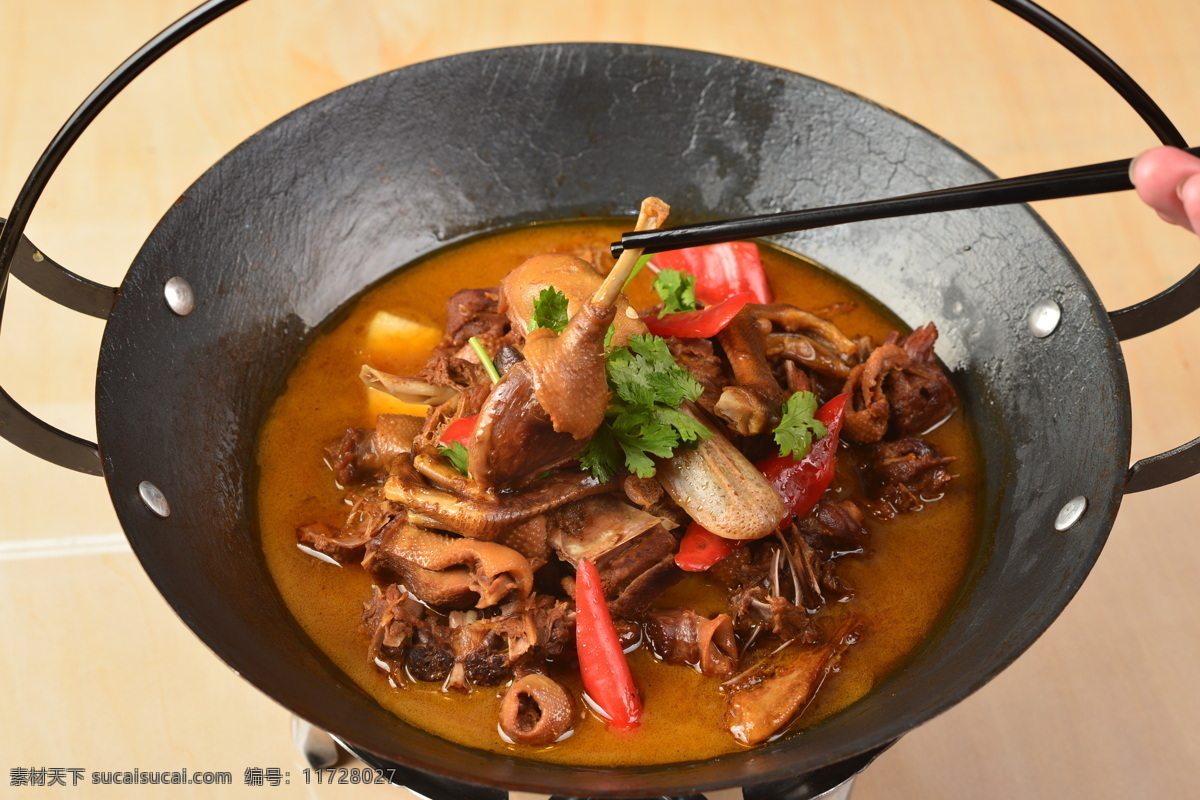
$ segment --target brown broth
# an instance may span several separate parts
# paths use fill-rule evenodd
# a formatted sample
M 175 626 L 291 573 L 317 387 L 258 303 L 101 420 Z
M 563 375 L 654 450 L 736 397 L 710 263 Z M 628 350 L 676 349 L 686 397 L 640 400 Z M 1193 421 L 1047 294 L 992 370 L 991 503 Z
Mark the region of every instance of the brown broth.
M 723 725 L 724 696 L 717 692 L 717 682 L 688 668 L 660 664 L 644 647 L 631 655 L 631 665 L 645 698 L 644 724 L 632 734 L 615 733 L 587 710 L 571 738 L 551 747 L 537 749 L 505 744 L 497 734 L 497 711 L 503 687 L 477 689 L 469 696 L 442 693 L 438 684 L 415 683 L 396 689 L 366 657 L 367 637 L 358 629 L 362 603 L 370 594 L 371 578 L 358 567 L 337 568 L 302 553 L 296 546 L 295 528 L 317 520 L 338 527 L 347 513 L 332 473 L 323 464 L 323 447 L 351 426 L 374 427 L 357 373 L 364 360 L 363 340 L 368 321 L 379 310 L 403 311 L 441 328 L 449 296 L 462 287 L 496 286 L 502 276 L 533 254 L 576 249 L 584 241 L 602 249 L 629 224 L 585 222 L 540 225 L 494 234 L 433 254 L 364 294 L 310 346 L 294 370 L 262 429 L 257 454 L 259 467 L 258 506 L 263 549 L 270 570 L 287 605 L 306 633 L 347 675 L 397 717 L 454 742 L 489 751 L 576 765 L 627 766 L 698 760 L 741 750 Z M 852 612 L 867 618 L 866 632 L 791 731 L 803 731 L 862 697 L 899 665 L 922 642 L 962 583 L 976 542 L 978 467 L 975 439 L 961 410 L 926 437 L 946 454 L 957 456 L 954 479 L 943 498 L 921 510 L 883 522 L 868 517 L 870 553 L 838 560 L 839 576 L 855 590 L 854 598 L 822 613 L 835 617 Z M 855 306 L 832 317 L 849 336 L 868 334 L 877 342 L 900 324 L 860 291 L 819 267 L 782 251 L 763 248 L 765 268 L 778 301 L 815 311 L 849 301 Z M 719 596 L 691 575 L 661 598 L 659 606 L 690 605 L 703 613 L 725 610 Z M 636 308 L 655 303 L 648 269 L 628 292 Z M 423 358 L 372 365 L 403 374 L 416 374 Z M 559 676 L 580 697 L 578 676 Z

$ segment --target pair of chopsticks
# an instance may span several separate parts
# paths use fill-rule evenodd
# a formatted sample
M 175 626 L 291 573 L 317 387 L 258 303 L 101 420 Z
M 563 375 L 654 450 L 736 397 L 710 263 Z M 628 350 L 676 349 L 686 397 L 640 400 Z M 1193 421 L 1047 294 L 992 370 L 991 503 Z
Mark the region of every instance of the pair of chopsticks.
M 650 231 L 624 233 L 611 247 L 614 258 L 627 249 L 639 248 L 649 253 L 772 235 L 869 220 L 1115 192 L 1134 188 L 1127 175 L 1132 158 L 1108 162 L 872 201 L 702 223 Z M 1200 156 L 1200 146 L 1185 151 Z

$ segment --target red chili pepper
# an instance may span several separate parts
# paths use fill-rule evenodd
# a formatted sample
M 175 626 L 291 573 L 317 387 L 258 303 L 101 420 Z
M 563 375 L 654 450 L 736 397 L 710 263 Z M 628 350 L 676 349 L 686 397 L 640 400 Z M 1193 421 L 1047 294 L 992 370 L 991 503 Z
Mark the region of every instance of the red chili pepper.
M 456 420 L 446 427 L 439 439 L 442 444 L 447 446 L 456 442 L 468 446 L 478 415 L 470 415 Z
M 642 704 L 608 609 L 598 571 L 590 561 L 583 559 L 577 565 L 575 590 L 576 594 L 576 638 L 578 658 L 584 690 L 606 717 L 609 724 L 621 730 L 631 730 L 640 724 Z
M 831 483 L 835 473 L 837 444 L 849 395 L 841 394 L 824 404 L 813 417 L 823 423 L 828 431 L 827 435 L 813 443 L 805 457 L 798 461 L 790 456 L 777 456 L 758 461 L 756 465 L 780 495 L 790 512 L 787 519 L 808 514 Z M 746 540 L 733 540 L 718 536 L 693 522 L 686 531 L 674 562 L 683 570 L 697 572 L 707 570 L 744 544 Z
M 652 265 L 658 269 L 673 269 L 694 275 L 696 279 L 695 297 L 707 306 L 712 306 L 743 292 L 751 291 L 757 303 L 770 303 L 773 299 L 757 246 L 752 242 L 729 242 L 662 252 L 654 255 Z
M 744 540 L 728 539 L 711 532 L 692 520 L 681 541 L 679 550 L 674 559 L 677 566 L 684 571 L 695 572 L 705 571 L 729 555 L 735 550 L 744 544 Z
M 729 323 L 747 303 L 755 300 L 754 293 L 747 291 L 735 295 L 721 302 L 697 311 L 673 313 L 665 315 L 661 318 L 654 314 L 645 315 L 641 319 L 651 333 L 660 336 L 673 336 L 687 338 L 709 338 L 714 336 L 726 327 Z
M 833 480 L 836 463 L 835 456 L 846 404 L 849 399 L 849 394 L 840 394 L 822 406 L 813 417 L 826 425 L 829 434 L 813 443 L 807 455 L 798 462 L 790 456 L 776 456 L 759 461 L 756 465 L 779 492 L 792 516 L 803 516 L 809 513 Z

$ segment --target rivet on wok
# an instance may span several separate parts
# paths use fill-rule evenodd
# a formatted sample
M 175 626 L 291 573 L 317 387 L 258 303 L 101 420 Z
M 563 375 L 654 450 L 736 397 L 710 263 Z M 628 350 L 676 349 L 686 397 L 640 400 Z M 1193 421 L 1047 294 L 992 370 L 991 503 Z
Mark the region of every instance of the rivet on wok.
M 186 280 L 176 275 L 167 281 L 164 288 L 164 295 L 168 305 L 175 314 L 182 316 L 190 314 L 194 307 L 194 295 L 192 289 Z
M 39 251 L 35 251 L 32 255 L 32 260 L 36 262 L 42 262 L 45 258 L 43 254 Z
M 1038 338 L 1045 338 L 1054 332 L 1058 326 L 1062 316 L 1061 307 L 1053 299 L 1044 299 L 1035 304 L 1030 311 L 1028 318 L 1028 326 L 1032 335 Z
M 1055 520 L 1054 526 L 1056 530 L 1062 532 L 1067 530 L 1076 524 L 1086 511 L 1088 503 L 1087 498 L 1082 496 L 1077 496 L 1066 503 L 1059 512 Z
M 170 515 L 170 509 L 169 504 L 165 496 L 159 488 L 153 484 L 147 481 L 142 481 L 138 486 L 139 494 L 143 502 L 151 512 L 159 516 L 165 518 Z

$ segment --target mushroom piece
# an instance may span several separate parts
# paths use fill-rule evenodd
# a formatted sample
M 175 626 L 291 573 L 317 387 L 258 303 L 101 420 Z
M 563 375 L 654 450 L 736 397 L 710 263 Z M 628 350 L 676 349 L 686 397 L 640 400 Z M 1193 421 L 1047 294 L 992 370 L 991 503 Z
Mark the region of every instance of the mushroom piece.
M 564 688 L 547 676 L 537 673 L 530 673 L 518 679 L 508 690 L 501 701 L 499 716 L 499 725 L 504 734 L 515 743 L 532 746 L 546 746 L 554 743 L 566 735 L 572 728 L 576 713 L 575 701 Z

